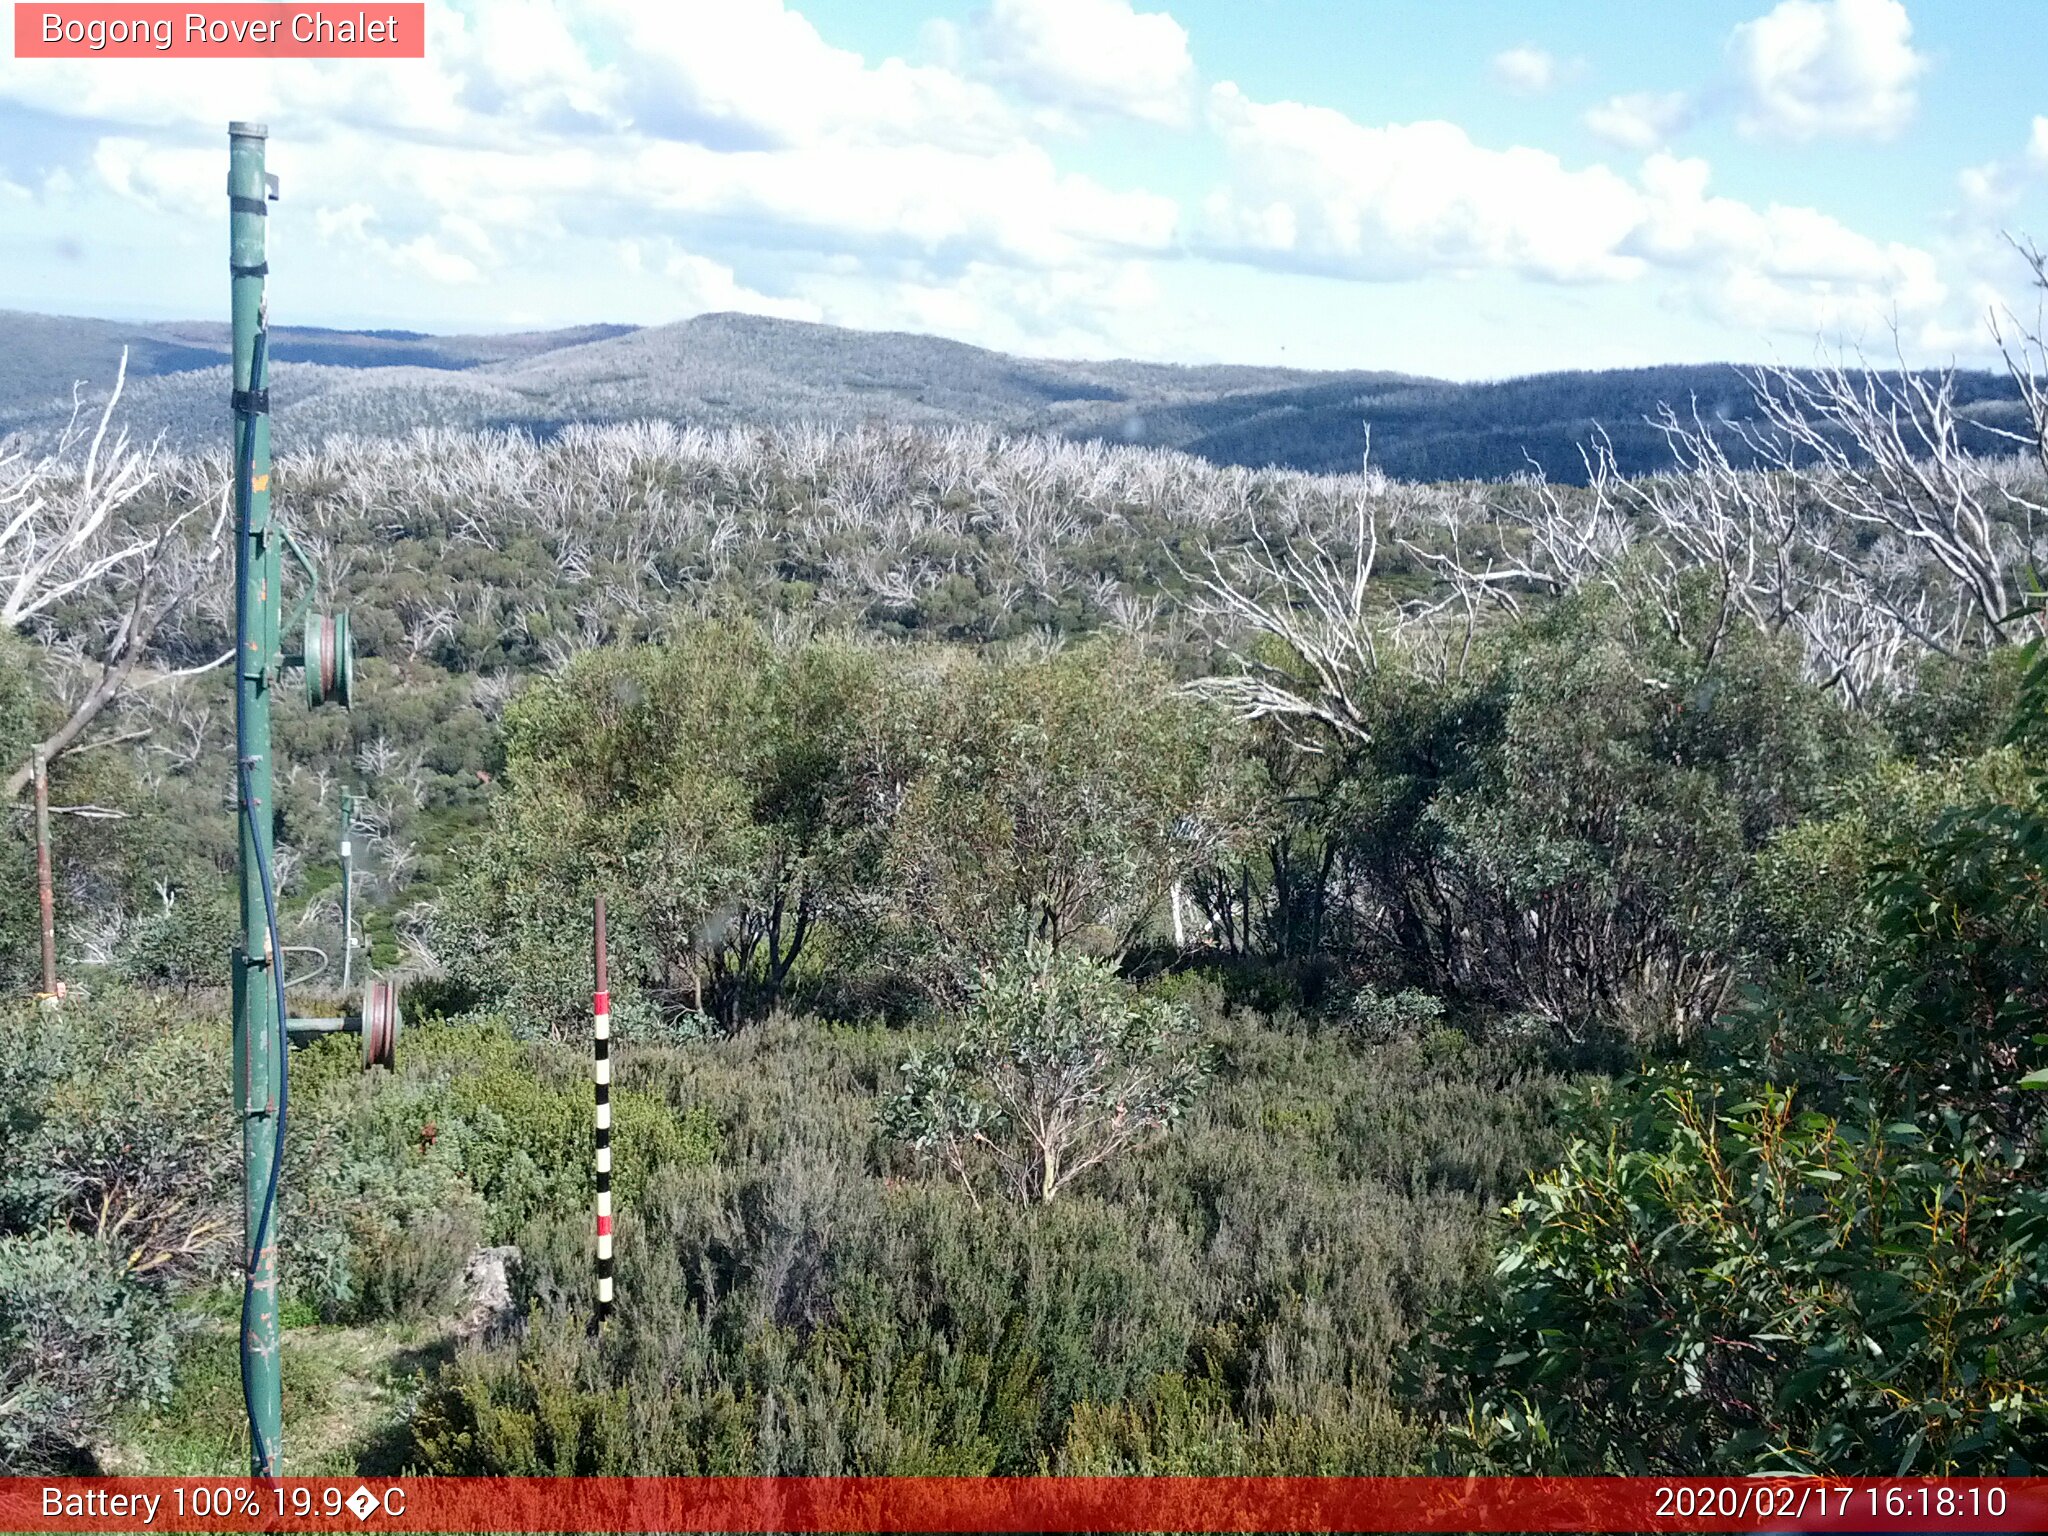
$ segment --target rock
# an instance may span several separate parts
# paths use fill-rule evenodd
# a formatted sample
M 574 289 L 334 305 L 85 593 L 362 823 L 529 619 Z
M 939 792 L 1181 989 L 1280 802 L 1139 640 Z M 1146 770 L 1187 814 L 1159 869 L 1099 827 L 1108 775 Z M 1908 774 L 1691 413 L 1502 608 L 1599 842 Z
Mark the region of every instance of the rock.
M 520 1250 L 515 1244 L 477 1250 L 465 1265 L 462 1282 L 467 1301 L 454 1329 L 455 1338 L 462 1342 L 476 1341 L 502 1331 L 513 1319 L 513 1305 L 509 1281 L 509 1267 L 520 1258 Z

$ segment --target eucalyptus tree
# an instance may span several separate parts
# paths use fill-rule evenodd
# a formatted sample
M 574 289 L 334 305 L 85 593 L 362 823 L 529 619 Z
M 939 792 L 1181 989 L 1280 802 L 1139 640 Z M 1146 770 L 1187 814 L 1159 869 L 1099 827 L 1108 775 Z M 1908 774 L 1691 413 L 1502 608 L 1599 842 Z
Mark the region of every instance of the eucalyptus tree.
M 899 1091 L 883 1105 L 882 1124 L 889 1134 L 957 1179 L 978 1207 L 983 1187 L 993 1186 L 1022 1204 L 1049 1204 L 1092 1170 L 1141 1149 L 1169 1132 L 1198 1094 L 1206 1069 L 1187 1014 L 1160 999 L 1138 996 L 1104 961 L 1033 944 L 982 974 L 958 1025 L 936 1046 L 905 1061 Z

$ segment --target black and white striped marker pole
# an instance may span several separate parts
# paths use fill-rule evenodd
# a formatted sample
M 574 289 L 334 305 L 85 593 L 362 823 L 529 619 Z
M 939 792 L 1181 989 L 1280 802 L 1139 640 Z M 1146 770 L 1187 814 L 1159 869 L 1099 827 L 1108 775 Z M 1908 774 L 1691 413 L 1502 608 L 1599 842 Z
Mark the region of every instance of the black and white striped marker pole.
M 593 999 L 595 1110 L 597 1324 L 602 1325 L 608 1316 L 613 1298 L 613 1243 L 611 1197 L 609 1006 L 605 907 L 603 894 L 597 895 L 595 905 L 595 990 Z

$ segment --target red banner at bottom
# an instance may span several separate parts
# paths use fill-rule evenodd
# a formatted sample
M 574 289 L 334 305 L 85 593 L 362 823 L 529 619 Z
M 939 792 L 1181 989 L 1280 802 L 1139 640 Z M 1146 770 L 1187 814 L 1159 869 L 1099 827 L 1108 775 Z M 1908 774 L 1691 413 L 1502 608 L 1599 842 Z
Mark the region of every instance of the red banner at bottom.
M 716 1532 L 1908 1532 L 2048 1532 L 2048 1478 L 1195 1478 L 1134 1476 L 1062 1478 L 464 1478 L 338 1479 L 0 1478 L 0 1531 Z

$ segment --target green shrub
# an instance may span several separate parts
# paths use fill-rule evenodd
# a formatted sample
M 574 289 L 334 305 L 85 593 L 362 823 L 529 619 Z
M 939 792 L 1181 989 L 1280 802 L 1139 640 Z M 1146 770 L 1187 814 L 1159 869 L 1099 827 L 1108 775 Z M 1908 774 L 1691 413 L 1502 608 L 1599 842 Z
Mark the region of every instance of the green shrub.
M 976 990 L 959 1029 L 942 1049 L 915 1054 L 903 1064 L 903 1087 L 882 1109 L 888 1133 L 960 1180 L 978 1205 L 977 1175 L 985 1172 L 1019 1201 L 1049 1202 L 1081 1175 L 1163 1136 L 1185 1111 L 1201 1084 L 1202 1064 L 1186 1014 L 1155 996 L 1138 996 L 1102 961 L 1035 945 L 988 974 Z
M 593 1100 L 587 1052 L 516 1037 L 500 1018 L 483 1016 L 410 1028 L 403 1037 L 398 1073 L 359 1074 L 352 1041 L 327 1042 L 294 1055 L 293 1150 L 288 1166 L 286 1218 L 294 1230 L 292 1283 L 326 1318 L 344 1320 L 418 1316 L 444 1310 L 467 1260 L 479 1245 L 508 1241 L 541 1217 L 573 1213 L 586 1223 L 591 1201 Z M 622 1211 L 638 1203 L 650 1175 L 663 1167 L 707 1162 L 719 1148 L 718 1124 L 701 1105 L 679 1114 L 658 1094 L 623 1085 L 633 1072 L 630 1055 L 615 1059 L 622 1084 L 613 1091 L 615 1200 Z
M 821 635 L 784 643 L 755 623 L 706 620 L 678 627 L 666 645 L 586 654 L 562 679 L 530 690 L 507 715 L 509 791 L 448 888 L 434 931 L 461 984 L 529 1028 L 566 1039 L 588 1007 L 588 913 L 600 887 L 610 903 L 613 987 L 624 1005 L 642 998 L 668 1020 L 711 1016 L 726 1030 L 763 1016 L 799 989 L 836 994 L 840 1009 L 909 985 L 956 1000 L 966 974 L 1026 938 L 1117 953 L 1146 936 L 1172 883 L 1234 842 L 1244 815 L 1227 722 L 1185 695 L 1167 668 L 1135 646 L 1094 645 L 1053 656 L 907 655 Z
M 1166 972 L 1145 982 L 1141 989 L 1144 994 L 1178 1009 L 1195 1021 L 1198 1026 L 1208 1027 L 1220 1023 L 1226 1014 L 1228 1001 L 1225 985 L 1214 975 L 1201 969 Z
M 12 995 L 41 987 L 39 955 L 40 916 L 33 823 L 27 816 L 10 815 L 0 825 L 0 995 Z M 7 763 L 9 771 L 29 758 L 34 743 L 41 738 L 40 717 L 49 704 L 37 688 L 37 651 L 9 627 L 0 626 L 0 762 Z
M 0 1012 L 0 1160 L 0 1230 L 31 1231 L 53 1224 L 95 1234 L 118 1246 L 138 1274 L 181 1279 L 210 1276 L 240 1239 L 232 1192 L 237 1175 L 235 1123 L 229 1098 L 228 1032 L 215 1021 L 186 1022 L 161 1002 L 115 993 L 48 1012 L 19 1003 Z
M 869 860 L 852 773 L 854 739 L 872 717 L 874 655 L 837 639 L 780 647 L 755 623 L 702 621 L 679 626 L 667 646 L 608 650 L 583 656 L 561 680 L 529 690 L 507 715 L 507 756 L 514 791 L 497 803 L 489 830 L 452 884 L 436 927 L 459 977 L 514 1017 L 561 1038 L 582 1024 L 588 1004 L 589 913 L 599 889 L 610 898 L 613 985 L 624 1001 L 642 992 L 665 1013 L 706 1012 L 730 1029 L 774 1006 L 819 924 L 848 910 Z
M 1043 657 L 951 654 L 888 671 L 886 709 L 863 744 L 867 800 L 885 810 L 877 825 L 887 933 L 921 982 L 955 1001 L 971 976 L 1030 942 L 1120 956 L 1153 931 L 1174 883 L 1219 863 L 1243 841 L 1254 812 L 1228 718 L 1190 698 L 1163 665 L 1139 647 L 1101 642 Z
M 411 1105 L 376 1093 L 374 1082 L 361 1099 L 306 1106 L 294 1114 L 281 1230 L 290 1233 L 291 1264 L 286 1279 L 295 1297 L 314 1306 L 325 1320 L 355 1322 L 438 1313 L 452 1300 L 455 1283 L 484 1233 L 484 1204 L 465 1179 L 454 1149 L 407 1139 Z
M 1549 1147 L 1554 1080 L 1492 1045 L 1433 1060 L 1415 1043 L 1368 1054 L 1319 1033 L 1281 1032 L 1242 1012 L 1219 1024 L 1212 1086 L 1150 1156 L 1102 1164 L 1099 1178 L 1048 1205 L 972 1204 L 956 1183 L 897 1179 L 877 1109 L 896 1086 L 900 1033 L 776 1019 L 731 1040 L 637 1057 L 632 1070 L 667 1102 L 718 1104 L 722 1130 L 716 1162 L 671 1162 L 620 1216 L 618 1306 L 602 1338 L 589 1338 L 590 1232 L 582 1211 L 540 1218 L 522 1230 L 515 1288 L 525 1334 L 466 1352 L 428 1391 L 414 1420 L 415 1456 L 436 1471 L 879 1474 L 1188 1469 L 1386 1471 L 1414 1463 L 1419 1430 L 1397 1401 L 1395 1359 L 1434 1306 L 1471 1285 L 1486 1257 L 1481 1217 Z M 1215 1454 L 1205 1461 L 1194 1436 L 1216 1414 Z M 1196 1411 L 1172 1407 L 1176 1377 L 1197 1394 Z
M 184 1018 L 162 1000 L 111 990 L 49 1011 L 25 1002 L 0 1003 L 0 1462 L 21 1470 L 73 1465 L 105 1433 L 111 1415 L 125 1403 L 152 1403 L 167 1389 L 179 1298 L 210 1282 L 232 1258 L 241 1237 L 225 1030 L 217 1020 Z
M 2006 742 L 1958 780 L 1968 797 L 1931 817 L 1919 806 L 1868 817 L 1781 850 L 1833 878 L 1810 882 L 1822 912 L 1849 916 L 1840 945 L 1816 968 L 1789 962 L 1728 1021 L 1701 1061 L 1660 1068 L 1596 1101 L 1561 1164 L 1513 1203 L 1494 1302 L 1468 1325 L 1445 1359 L 1458 1450 L 1516 1471 L 1789 1471 L 1852 1475 L 2032 1470 L 2048 1442 L 2048 1203 L 2041 1185 L 2044 1096 L 2024 1091 L 2048 996 L 2048 653 L 2034 643 Z
M 92 1470 L 90 1451 L 120 1409 L 161 1400 L 169 1392 L 177 1345 L 172 1312 L 158 1292 L 139 1284 L 120 1243 L 59 1228 L 32 1235 L 0 1235 L 0 1463 L 11 1471 Z
M 225 988 L 231 984 L 231 952 L 243 941 L 237 899 L 223 880 L 181 894 L 175 904 L 143 919 L 123 944 L 117 967 L 125 978 L 143 985 L 178 989 L 188 994 L 197 987 Z
M 1828 1474 L 1983 1473 L 2031 1468 L 2048 1433 L 2048 1317 L 2048 1196 L 2013 1184 L 2002 1153 L 1983 1136 L 1900 1121 L 1846 1122 L 1798 1107 L 1793 1094 L 1674 1071 L 1627 1086 L 1599 1108 L 1606 1123 L 1509 1207 L 1499 1300 L 1458 1339 L 1442 1365 L 1457 1429 L 1453 1459 L 1519 1472 L 1639 1473 L 1779 1471 Z
M 1133 1401 L 1077 1403 L 1053 1466 L 1061 1476 L 1386 1476 L 1407 1473 L 1419 1462 L 1424 1438 L 1418 1426 L 1383 1401 L 1336 1391 L 1316 1414 L 1285 1413 L 1249 1424 L 1232 1412 L 1228 1387 L 1214 1376 L 1192 1380 L 1175 1371 L 1158 1377 Z
M 1704 1030 L 1736 984 L 1755 854 L 1783 829 L 1831 808 L 1839 787 L 1874 758 L 1875 732 L 1801 679 L 1795 648 L 1739 625 L 1710 645 L 1675 638 L 1665 616 L 1588 589 L 1489 635 L 1462 678 L 1441 682 L 1389 669 L 1364 687 L 1375 739 L 1335 754 L 1315 773 L 1292 764 L 1274 774 L 1290 818 L 1268 861 L 1268 896 L 1248 877 L 1253 903 L 1288 904 L 1286 923 L 1365 966 L 1390 990 L 1404 983 L 1501 1012 L 1541 1015 L 1573 1045 L 1604 1038 L 1651 1044 Z M 1697 605 L 1711 595 L 1691 588 L 1683 602 Z
M 1349 1029 L 1362 1040 L 1371 1044 L 1384 1044 L 1417 1038 L 1445 1015 L 1446 1008 L 1442 999 L 1412 988 L 1389 994 L 1367 985 L 1352 995 L 1346 1006 L 1344 1020 Z

